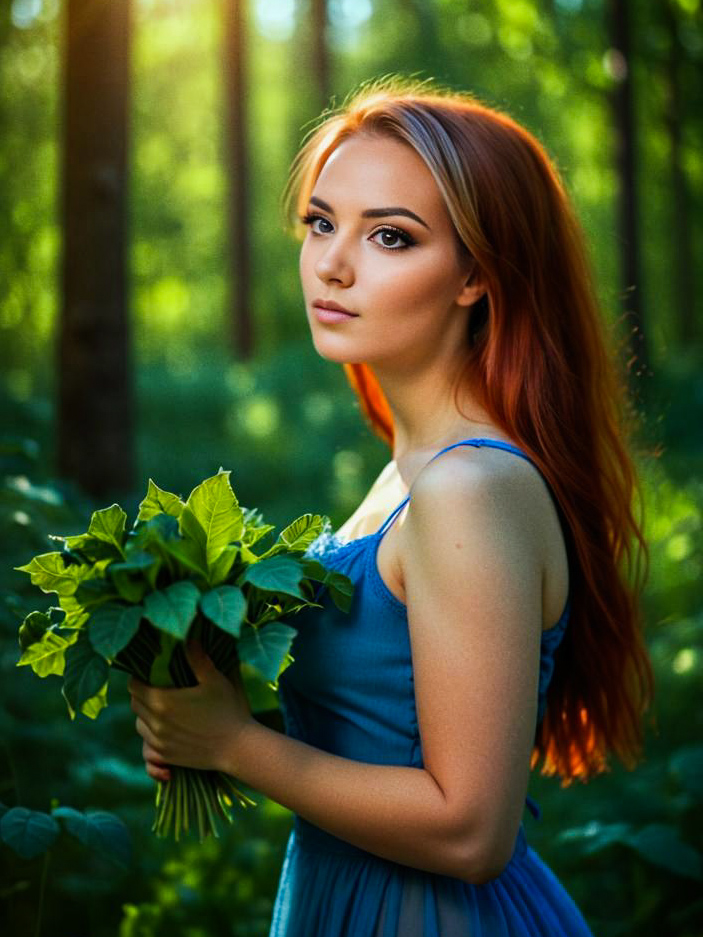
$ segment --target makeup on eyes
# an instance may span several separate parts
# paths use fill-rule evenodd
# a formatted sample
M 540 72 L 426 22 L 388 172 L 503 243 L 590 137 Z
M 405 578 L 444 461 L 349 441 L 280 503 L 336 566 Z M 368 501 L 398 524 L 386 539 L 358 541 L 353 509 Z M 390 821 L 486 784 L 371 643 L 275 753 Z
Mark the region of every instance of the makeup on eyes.
M 389 233 L 398 238 L 402 241 L 403 247 L 391 247 L 377 242 L 383 249 L 391 251 L 398 251 L 417 244 L 416 240 L 407 232 L 401 229 L 391 225 L 385 225 L 376 229 L 373 233 L 372 237 L 385 232 Z M 299 216 L 299 220 L 305 225 L 311 226 L 318 219 L 331 224 L 329 220 L 322 215 L 310 212 Z M 322 233 L 312 230 L 313 235 L 319 235 Z

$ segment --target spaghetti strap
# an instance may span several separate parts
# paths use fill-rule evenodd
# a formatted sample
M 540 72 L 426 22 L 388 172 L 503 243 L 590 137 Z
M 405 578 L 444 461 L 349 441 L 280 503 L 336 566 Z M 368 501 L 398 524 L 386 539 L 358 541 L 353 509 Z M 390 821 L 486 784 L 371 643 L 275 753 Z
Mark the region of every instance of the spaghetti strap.
M 466 445 L 471 445 L 477 448 L 484 446 L 495 448 L 503 449 L 521 457 L 535 465 L 534 460 L 517 447 L 509 443 L 499 440 L 478 437 L 457 442 L 446 447 L 432 457 L 429 461 L 432 461 L 445 452 L 457 446 Z M 410 499 L 410 492 L 386 519 L 376 533 L 379 537 L 391 526 L 395 518 Z

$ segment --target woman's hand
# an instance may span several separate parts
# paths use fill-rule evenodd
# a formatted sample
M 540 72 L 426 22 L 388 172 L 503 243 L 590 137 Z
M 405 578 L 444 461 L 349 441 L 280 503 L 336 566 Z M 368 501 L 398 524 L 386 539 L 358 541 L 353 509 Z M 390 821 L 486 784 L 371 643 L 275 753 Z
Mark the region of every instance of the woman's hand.
M 237 739 L 242 730 L 254 722 L 238 668 L 228 678 L 221 674 L 197 640 L 186 643 L 186 656 L 199 685 L 186 688 L 155 688 L 131 677 L 127 686 L 132 697 L 130 706 L 137 715 L 136 728 L 144 740 L 142 750 L 148 776 L 158 781 L 169 781 L 168 765 L 233 772 L 233 760 Z

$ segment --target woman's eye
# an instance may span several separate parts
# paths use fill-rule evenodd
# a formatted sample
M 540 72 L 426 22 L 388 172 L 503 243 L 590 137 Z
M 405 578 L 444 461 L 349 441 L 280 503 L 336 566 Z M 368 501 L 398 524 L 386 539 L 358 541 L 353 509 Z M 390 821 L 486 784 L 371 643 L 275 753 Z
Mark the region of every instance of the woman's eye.
M 382 239 L 374 242 L 383 248 L 392 251 L 402 250 L 415 244 L 415 240 L 407 233 L 391 226 L 386 226 L 377 230 L 370 238 L 376 238 L 380 235 Z M 310 227 L 313 234 L 317 235 L 329 233 L 333 226 L 331 222 L 323 216 L 313 213 L 300 216 L 301 223 Z M 314 227 L 316 222 L 330 226 L 321 230 Z
M 377 241 L 382 247 L 392 250 L 401 250 L 410 246 L 415 243 L 413 238 L 409 235 L 401 230 L 390 227 L 386 227 L 376 231 L 372 236 L 374 238 L 380 235 L 387 240 Z

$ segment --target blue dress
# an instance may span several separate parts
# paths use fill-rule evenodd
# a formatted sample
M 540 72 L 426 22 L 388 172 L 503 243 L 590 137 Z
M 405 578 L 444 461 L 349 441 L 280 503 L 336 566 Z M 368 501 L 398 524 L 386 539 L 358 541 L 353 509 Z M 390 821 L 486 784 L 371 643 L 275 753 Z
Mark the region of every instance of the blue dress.
M 527 843 L 522 822 L 511 858 L 498 877 L 481 885 L 397 863 L 366 851 L 319 828 L 296 814 L 286 849 L 272 915 L 269 937 L 593 937 L 580 911 L 558 878 Z M 368 763 L 424 767 L 415 703 L 411 651 L 406 606 L 393 595 L 379 575 L 375 557 L 382 536 L 409 499 L 409 494 L 376 532 L 344 543 L 326 529 L 306 552 L 350 577 L 356 586 L 350 613 L 340 612 L 325 594 L 322 608 L 301 610 L 295 621 L 294 661 L 279 677 L 279 696 L 286 734 L 337 755 Z M 569 597 L 557 624 L 542 632 L 537 723 L 542 719 L 554 663 L 553 656 L 568 623 Z M 453 445 L 493 446 L 532 460 L 519 449 L 502 441 L 476 438 Z M 528 797 L 527 806 L 539 817 L 539 807 Z

